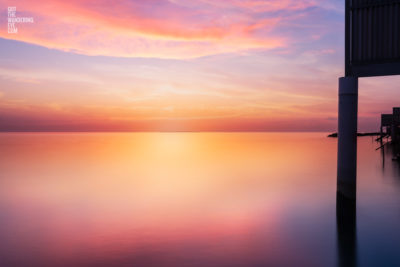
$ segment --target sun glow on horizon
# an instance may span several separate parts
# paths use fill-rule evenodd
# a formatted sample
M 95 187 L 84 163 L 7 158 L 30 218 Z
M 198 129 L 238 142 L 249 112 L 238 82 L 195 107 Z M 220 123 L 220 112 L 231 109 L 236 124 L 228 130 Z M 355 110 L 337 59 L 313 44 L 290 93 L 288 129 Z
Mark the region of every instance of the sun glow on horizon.
M 19 25 L 18 34 L 9 34 L 3 26 L 0 31 L 0 131 L 80 131 L 264 131 L 295 130 L 330 131 L 336 128 L 336 102 L 337 78 L 342 75 L 343 10 L 341 4 L 331 0 L 316 1 L 312 0 L 268 0 L 263 1 L 239 0 L 214 1 L 204 0 L 189 1 L 175 0 L 134 1 L 117 0 L 83 1 L 40 0 L 40 4 L 30 0 L 10 1 L 0 0 L 0 5 L 5 11 L 10 4 L 16 6 L 18 15 L 33 17 L 36 23 Z M 360 122 L 368 129 L 377 123 L 375 117 L 387 106 L 388 99 L 394 105 L 395 90 L 391 89 L 373 105 L 361 110 Z M 397 79 L 389 79 L 385 83 L 366 81 L 367 92 L 374 86 L 396 87 Z M 0 23 L 6 25 L 6 16 L 0 16 Z M 361 94 L 360 102 L 372 102 Z

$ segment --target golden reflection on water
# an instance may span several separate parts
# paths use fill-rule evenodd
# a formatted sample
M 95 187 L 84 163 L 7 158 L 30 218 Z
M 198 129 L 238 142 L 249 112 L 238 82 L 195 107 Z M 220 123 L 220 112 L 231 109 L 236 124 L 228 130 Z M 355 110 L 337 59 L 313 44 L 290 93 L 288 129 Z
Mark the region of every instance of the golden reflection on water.
M 313 265 L 308 256 L 303 254 L 301 242 L 293 242 L 294 237 L 288 234 L 283 225 L 288 223 L 289 214 L 300 208 L 306 213 L 315 213 L 322 203 L 333 202 L 336 188 L 335 174 L 336 140 L 326 138 L 324 133 L 65 133 L 2 134 L 0 138 L 1 153 L 0 206 L 4 221 L 3 230 L 5 235 L 2 252 L 10 262 L 24 264 L 31 262 L 43 264 L 92 264 L 118 262 L 122 264 L 146 265 L 150 264 L 175 266 L 212 264 L 243 265 L 260 262 L 279 263 L 286 262 L 285 254 L 290 254 L 290 262 L 302 262 Z M 304 208 L 301 203 L 308 203 Z

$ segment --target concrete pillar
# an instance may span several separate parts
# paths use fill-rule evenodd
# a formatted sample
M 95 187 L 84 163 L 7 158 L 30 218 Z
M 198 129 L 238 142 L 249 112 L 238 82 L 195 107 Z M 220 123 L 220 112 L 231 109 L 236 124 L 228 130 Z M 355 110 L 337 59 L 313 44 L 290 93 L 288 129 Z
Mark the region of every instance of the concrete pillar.
M 356 199 L 356 180 L 357 158 L 357 122 L 358 100 L 358 77 L 341 77 L 339 80 L 339 102 L 338 125 L 338 144 L 337 179 L 337 192 L 344 197 L 351 199 Z

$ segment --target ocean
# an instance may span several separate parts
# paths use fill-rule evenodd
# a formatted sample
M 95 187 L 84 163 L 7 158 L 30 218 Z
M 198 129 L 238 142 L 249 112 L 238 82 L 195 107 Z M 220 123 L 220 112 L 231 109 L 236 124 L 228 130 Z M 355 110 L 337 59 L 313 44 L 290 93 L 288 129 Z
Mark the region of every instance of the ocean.
M 400 266 L 400 163 L 392 160 L 393 154 L 390 148 L 376 150 L 380 145 L 371 137 L 358 137 L 358 166 L 356 216 L 344 222 L 347 226 L 345 232 L 338 228 L 336 212 L 336 153 L 337 139 L 326 137 L 328 133 L 0 133 L 0 266 L 344 266 Z

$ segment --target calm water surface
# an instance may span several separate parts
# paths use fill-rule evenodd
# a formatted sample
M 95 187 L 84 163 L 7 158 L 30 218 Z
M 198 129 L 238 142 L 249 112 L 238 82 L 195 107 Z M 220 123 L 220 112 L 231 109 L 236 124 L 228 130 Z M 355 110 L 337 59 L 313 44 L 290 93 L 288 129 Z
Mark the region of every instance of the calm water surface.
M 326 138 L 326 133 L 2 133 L 0 137 L 0 266 L 339 266 L 342 262 L 353 266 L 400 266 L 400 164 L 392 161 L 391 150 L 375 150 L 379 145 L 370 137 L 359 138 L 358 183 L 356 218 L 344 232 L 337 228 L 336 207 L 336 139 Z

